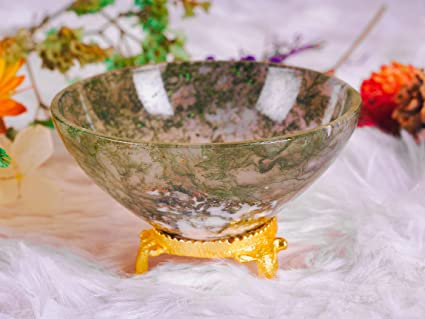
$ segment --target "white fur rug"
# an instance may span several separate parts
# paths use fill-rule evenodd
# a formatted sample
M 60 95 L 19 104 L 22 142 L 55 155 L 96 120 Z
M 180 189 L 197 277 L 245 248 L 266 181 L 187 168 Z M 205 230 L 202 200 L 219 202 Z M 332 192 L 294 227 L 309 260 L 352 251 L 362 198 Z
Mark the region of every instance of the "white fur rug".
M 358 129 L 343 152 L 325 175 L 285 210 L 280 217 L 280 233 L 290 241 L 288 250 L 281 252 L 279 276 L 277 280 L 259 280 L 244 266 L 226 261 L 194 261 L 182 259 L 162 258 L 161 264 L 145 275 L 133 276 L 125 271 L 132 271 L 141 224 L 88 180 L 68 157 L 60 151 L 44 168 L 52 176 L 60 169 L 61 177 L 57 179 L 65 190 L 62 212 L 51 216 L 27 216 L 16 207 L 2 209 L 0 235 L 7 238 L 0 240 L 0 318 L 41 318 L 45 319 L 68 318 L 175 318 L 425 318 L 425 148 L 419 147 L 408 137 L 398 140 L 371 129 Z

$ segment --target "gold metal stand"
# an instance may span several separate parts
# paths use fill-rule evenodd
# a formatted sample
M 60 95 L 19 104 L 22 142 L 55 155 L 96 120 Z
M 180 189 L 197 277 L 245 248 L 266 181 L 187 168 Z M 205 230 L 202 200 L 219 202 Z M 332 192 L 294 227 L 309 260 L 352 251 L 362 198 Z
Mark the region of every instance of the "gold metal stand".
M 203 258 L 232 258 L 241 263 L 253 261 L 257 263 L 259 276 L 270 278 L 274 278 L 278 268 L 277 253 L 287 248 L 287 241 L 283 238 L 275 237 L 277 229 L 277 221 L 275 217 L 268 221 L 262 226 L 241 236 L 222 240 L 201 241 L 178 238 L 155 229 L 143 230 L 140 235 L 141 240 L 136 263 L 136 273 L 140 274 L 148 271 L 148 260 L 150 256 L 157 256 L 163 254 L 168 254 L 180 256 Z

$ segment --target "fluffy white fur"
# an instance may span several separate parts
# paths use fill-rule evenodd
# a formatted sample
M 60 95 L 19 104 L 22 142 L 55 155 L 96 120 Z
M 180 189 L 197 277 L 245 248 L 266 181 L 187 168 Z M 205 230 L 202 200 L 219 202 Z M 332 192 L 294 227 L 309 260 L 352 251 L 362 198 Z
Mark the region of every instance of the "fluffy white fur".
M 60 171 L 65 178 L 62 185 L 67 192 L 64 196 L 64 211 L 53 216 L 26 216 L 14 206 L 1 211 L 0 236 L 27 239 L 23 241 L 9 238 L 0 239 L 0 318 L 38 318 L 42 319 L 71 318 L 359 318 L 425 318 L 425 151 L 423 146 L 417 146 L 408 136 L 399 141 L 372 129 L 358 129 L 341 155 L 323 177 L 281 213 L 279 233 L 289 240 L 289 249 L 280 253 L 280 267 L 278 280 L 259 280 L 244 266 L 227 261 L 194 261 L 168 258 L 145 275 L 135 276 L 125 272 L 132 269 L 141 224 L 90 183 L 67 157 L 55 157 L 45 169 L 51 172 L 63 167 Z

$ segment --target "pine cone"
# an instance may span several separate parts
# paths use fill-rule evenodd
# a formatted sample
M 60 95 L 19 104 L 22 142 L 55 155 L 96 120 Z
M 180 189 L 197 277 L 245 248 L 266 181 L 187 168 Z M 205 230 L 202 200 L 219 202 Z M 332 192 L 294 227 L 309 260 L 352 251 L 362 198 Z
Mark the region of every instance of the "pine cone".
M 397 98 L 397 104 L 400 106 L 392 112 L 392 118 L 398 122 L 401 128 L 405 130 L 415 137 L 416 141 L 419 142 L 425 141 L 425 74 L 423 70 L 419 69 L 414 69 L 414 80 L 402 89 L 401 89 Z

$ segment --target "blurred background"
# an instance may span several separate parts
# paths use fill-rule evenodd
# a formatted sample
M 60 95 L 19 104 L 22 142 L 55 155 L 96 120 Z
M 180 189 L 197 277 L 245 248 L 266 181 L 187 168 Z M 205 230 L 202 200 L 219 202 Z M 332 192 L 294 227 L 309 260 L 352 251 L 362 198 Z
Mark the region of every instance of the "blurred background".
M 422 41 L 425 37 L 425 0 L 398 0 L 386 1 L 364 0 L 267 0 L 263 1 L 229 0 L 212 0 L 208 14 L 198 9 L 194 18 L 182 18 L 183 10 L 180 6 L 170 6 L 170 27 L 184 31 L 187 39 L 186 47 L 192 60 L 201 60 L 211 55 L 218 59 L 238 58 L 243 55 L 252 54 L 259 57 L 275 42 L 290 42 L 297 36 L 301 36 L 304 43 L 323 42 L 321 49 L 307 51 L 289 58 L 285 63 L 324 71 L 329 69 L 351 44 L 382 4 L 387 4 L 387 10 L 381 20 L 351 57 L 337 72 L 337 76 L 358 88 L 362 80 L 368 77 L 371 71 L 377 70 L 379 66 L 394 60 L 419 66 L 425 65 L 425 45 Z M 52 13 L 71 2 L 63 0 L 48 0 L 38 1 L 24 0 L 8 1 L 0 0 L 0 36 L 12 34 L 17 28 L 38 22 L 48 13 Z M 41 59 L 31 56 L 40 92 L 44 100 L 49 103 L 56 92 L 67 85 L 67 80 L 57 71 L 52 72 L 41 70 Z M 68 12 L 48 26 L 58 28 L 65 24 L 70 27 L 99 28 L 105 21 L 97 15 L 88 15 L 77 17 L 73 12 Z M 68 80 L 88 76 L 105 70 L 105 65 L 88 65 L 82 69 L 75 67 L 68 72 Z M 132 6 L 133 0 L 116 0 L 115 5 L 106 7 L 105 11 L 111 16 Z M 20 128 L 33 116 L 31 106 L 29 111 L 21 116 L 6 118 L 7 124 Z M 15 97 L 29 107 L 33 102 L 33 92 L 30 90 Z M 123 27 L 129 32 L 137 35 L 140 29 L 129 23 L 123 23 Z M 112 39 L 117 36 L 112 29 L 107 31 Z

